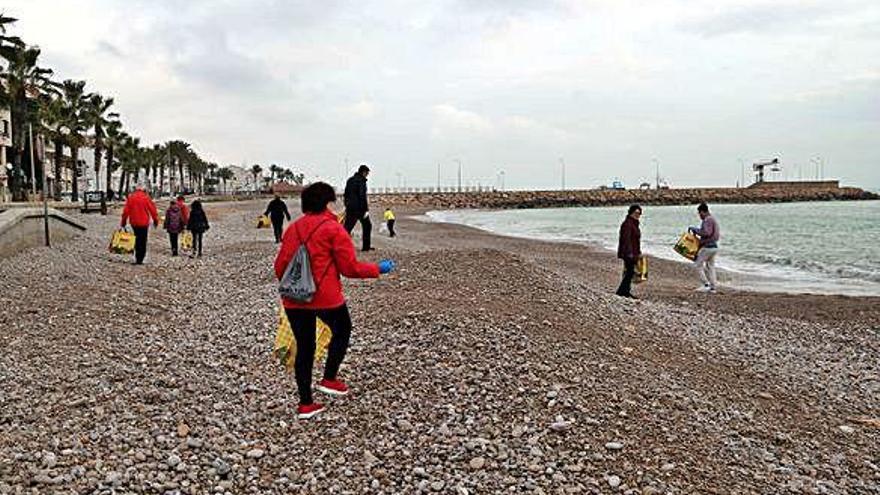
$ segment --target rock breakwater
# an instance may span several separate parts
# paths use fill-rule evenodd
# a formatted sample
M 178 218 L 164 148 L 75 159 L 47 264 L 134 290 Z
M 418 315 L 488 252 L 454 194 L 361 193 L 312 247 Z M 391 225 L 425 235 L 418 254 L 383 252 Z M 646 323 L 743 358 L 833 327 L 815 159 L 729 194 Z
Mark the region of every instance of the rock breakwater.
M 435 192 L 379 194 L 370 195 L 372 200 L 384 206 L 399 207 L 459 209 L 464 208 L 479 208 L 502 209 L 567 207 L 602 206 L 617 206 L 635 203 L 650 205 L 667 205 L 694 204 L 703 201 L 711 203 L 763 203 L 809 201 L 859 200 L 880 199 L 878 195 L 859 188 L 845 187 L 775 187 L 769 185 L 758 188 L 698 188 L 654 190 L 583 190 L 561 191 L 509 191 L 442 193 Z

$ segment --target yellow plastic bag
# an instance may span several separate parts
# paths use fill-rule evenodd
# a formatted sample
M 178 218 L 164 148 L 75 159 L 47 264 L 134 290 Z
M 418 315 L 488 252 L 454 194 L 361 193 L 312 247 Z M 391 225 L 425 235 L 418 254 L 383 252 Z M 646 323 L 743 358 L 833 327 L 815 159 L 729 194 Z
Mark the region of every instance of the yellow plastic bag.
M 640 256 L 636 263 L 635 270 L 635 274 L 634 283 L 640 283 L 644 282 L 648 280 L 648 261 L 646 256 Z
M 257 222 L 256 226 L 258 229 L 263 228 L 268 228 L 271 224 L 269 217 L 265 215 L 261 215 L 257 220 Z
M 293 335 L 292 329 L 285 312 L 282 307 L 279 311 L 278 325 L 276 333 L 273 355 L 278 359 L 279 364 L 283 365 L 288 373 L 293 371 L 294 364 L 296 353 L 296 341 Z M 316 363 L 322 360 L 326 354 L 328 349 L 329 343 L 332 337 L 332 330 L 319 317 L 316 322 L 316 349 L 314 359 Z
M 121 229 L 115 231 L 112 235 L 108 250 L 112 253 L 121 254 L 129 254 L 134 252 L 135 244 L 135 235 L 132 233 Z
M 193 248 L 193 236 L 192 232 L 188 231 L 184 231 L 180 237 L 180 249 L 184 251 L 191 251 Z
M 695 234 L 690 232 L 683 234 L 674 247 L 675 251 L 686 258 L 691 260 L 695 259 L 699 250 L 699 240 Z

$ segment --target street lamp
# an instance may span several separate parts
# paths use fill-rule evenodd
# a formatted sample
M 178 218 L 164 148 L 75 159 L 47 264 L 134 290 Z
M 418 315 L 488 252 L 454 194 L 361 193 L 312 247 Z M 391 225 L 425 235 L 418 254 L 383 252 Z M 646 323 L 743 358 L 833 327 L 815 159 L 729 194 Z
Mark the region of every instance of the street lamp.
M 565 174 L 566 170 L 564 158 L 560 157 L 559 161 L 561 165 L 561 183 L 563 192 L 566 188 L 566 184 L 565 183 L 566 179 Z

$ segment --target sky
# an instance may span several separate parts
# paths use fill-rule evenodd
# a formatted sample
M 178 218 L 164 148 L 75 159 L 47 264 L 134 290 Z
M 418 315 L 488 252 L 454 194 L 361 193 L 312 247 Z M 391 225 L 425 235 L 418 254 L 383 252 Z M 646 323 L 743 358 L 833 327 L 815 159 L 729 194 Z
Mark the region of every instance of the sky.
M 0 10 L 20 20 L 9 30 L 43 49 L 42 63 L 63 79 L 86 79 L 90 90 L 114 97 L 127 130 L 148 143 L 184 138 L 205 158 L 223 165 L 280 164 L 336 184 L 361 162 L 372 167 L 371 186 L 436 187 L 457 185 L 459 164 L 464 184 L 549 189 L 568 188 L 594 187 L 620 179 L 630 188 L 655 179 L 656 171 L 674 187 L 735 185 L 752 162 L 778 157 L 783 167 L 777 178 L 817 177 L 817 169 L 848 184 L 880 189 L 880 3 L 875 0 L 790 1 L 786 0 L 650 0 L 450 0 L 446 1 L 162 0 L 7 0 Z

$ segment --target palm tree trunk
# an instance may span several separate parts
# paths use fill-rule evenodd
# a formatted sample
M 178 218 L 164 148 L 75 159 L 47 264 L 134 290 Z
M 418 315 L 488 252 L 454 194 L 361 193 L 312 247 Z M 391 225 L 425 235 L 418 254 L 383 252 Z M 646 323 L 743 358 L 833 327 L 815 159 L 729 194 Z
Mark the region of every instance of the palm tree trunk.
M 100 183 L 100 176 L 101 162 L 103 150 L 103 144 L 101 139 L 96 138 L 95 142 L 94 157 L 94 161 L 95 177 L 96 181 L 95 188 L 96 192 L 101 190 Z
M 79 199 L 78 194 L 78 181 L 79 183 L 78 172 L 79 166 L 78 162 L 79 146 L 72 146 L 71 151 L 73 167 L 72 196 L 72 201 L 77 203 Z
M 112 171 L 112 167 L 114 156 L 114 148 L 111 141 L 111 146 L 108 146 L 107 153 L 107 165 L 105 177 L 107 179 L 105 180 L 106 188 L 105 192 L 109 198 L 111 190 Z
M 59 138 L 53 139 L 53 145 L 55 150 L 54 155 L 54 173 L 55 177 L 53 186 L 54 192 L 54 198 L 57 202 L 61 200 L 62 186 L 62 179 L 63 141 Z

